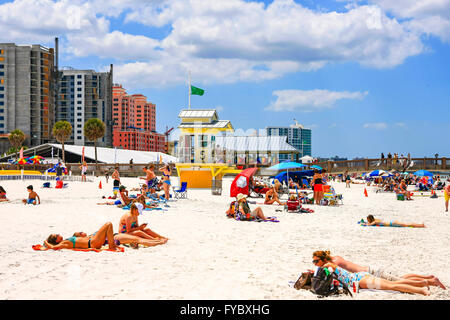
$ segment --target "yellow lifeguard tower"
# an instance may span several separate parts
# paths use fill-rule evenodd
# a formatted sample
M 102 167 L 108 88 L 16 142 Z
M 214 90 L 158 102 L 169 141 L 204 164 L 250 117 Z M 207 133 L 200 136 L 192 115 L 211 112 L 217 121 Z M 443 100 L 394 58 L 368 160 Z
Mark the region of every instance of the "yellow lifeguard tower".
M 219 120 L 216 109 L 184 109 L 178 114 L 181 119 L 181 123 L 178 127 L 180 132 L 178 147 L 178 156 L 180 163 L 176 164 L 177 171 L 180 182 L 188 182 L 188 188 L 212 188 L 213 181 L 221 181 L 224 174 L 231 173 L 237 173 L 241 171 L 222 163 L 215 163 L 214 152 L 216 136 L 229 132 L 235 132 L 229 120 Z

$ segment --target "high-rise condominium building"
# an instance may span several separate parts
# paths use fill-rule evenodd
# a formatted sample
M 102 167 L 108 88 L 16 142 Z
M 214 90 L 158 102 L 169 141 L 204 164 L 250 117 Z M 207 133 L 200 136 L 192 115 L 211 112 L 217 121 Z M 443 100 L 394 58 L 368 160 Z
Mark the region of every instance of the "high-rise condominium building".
M 71 123 L 73 130 L 73 134 L 67 143 L 78 145 L 90 145 L 94 143 L 88 140 L 84 135 L 83 127 L 86 121 L 92 118 L 97 118 L 104 122 L 106 127 L 106 131 L 104 137 L 98 140 L 98 145 L 103 147 L 112 146 L 113 135 L 112 106 L 112 66 L 110 72 L 96 72 L 92 70 L 77 70 L 69 68 L 65 68 L 59 72 L 58 83 L 58 104 L 56 110 L 56 121 L 65 120 Z
M 128 95 L 125 89 L 119 84 L 113 85 L 113 110 L 114 132 L 113 145 L 124 149 L 135 150 L 148 151 L 167 152 L 165 142 L 165 136 L 156 132 L 156 105 L 147 101 L 147 98 L 141 94 Z
M 288 143 L 297 149 L 300 153 L 296 157 L 295 161 L 297 161 L 302 157 L 307 155 L 311 156 L 312 154 L 311 133 L 311 129 L 304 128 L 304 125 L 299 124 L 297 122 L 289 127 L 267 127 L 266 132 L 268 136 L 286 136 Z M 279 162 L 286 160 L 292 160 L 287 156 L 280 153 L 279 158 Z
M 52 130 L 55 115 L 56 75 L 54 49 L 44 47 L 40 45 L 17 45 L 13 43 L 0 43 L 0 134 L 6 134 L 15 129 L 20 129 L 27 136 L 24 145 L 33 146 L 53 141 Z

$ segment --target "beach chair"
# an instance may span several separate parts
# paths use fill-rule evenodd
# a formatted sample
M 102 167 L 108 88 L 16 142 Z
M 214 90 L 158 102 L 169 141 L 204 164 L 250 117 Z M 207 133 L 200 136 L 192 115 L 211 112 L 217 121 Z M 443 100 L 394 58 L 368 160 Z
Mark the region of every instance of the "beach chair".
M 187 182 L 182 182 L 180 189 L 176 190 L 175 187 L 173 187 L 174 195 L 176 199 L 187 199 Z
M 324 192 L 324 200 L 326 200 L 328 204 L 329 205 L 336 206 L 340 204 L 343 204 L 343 198 L 342 194 L 336 194 L 334 188 L 330 187 L 330 188 L 329 192 Z

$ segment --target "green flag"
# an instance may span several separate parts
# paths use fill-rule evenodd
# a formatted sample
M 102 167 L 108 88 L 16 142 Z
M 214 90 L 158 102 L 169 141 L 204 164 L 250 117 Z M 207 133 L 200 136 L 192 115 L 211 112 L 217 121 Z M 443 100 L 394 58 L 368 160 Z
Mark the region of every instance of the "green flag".
M 191 85 L 191 95 L 198 95 L 202 96 L 204 94 L 204 90 Z

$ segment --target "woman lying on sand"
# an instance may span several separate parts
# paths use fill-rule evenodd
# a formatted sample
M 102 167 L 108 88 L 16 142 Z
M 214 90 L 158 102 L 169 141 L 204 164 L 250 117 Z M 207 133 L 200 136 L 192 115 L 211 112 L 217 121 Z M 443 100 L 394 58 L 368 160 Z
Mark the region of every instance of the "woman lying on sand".
M 2 186 L 0 186 L 0 202 L 6 202 L 10 200 L 6 198 L 6 192 Z
M 131 246 L 137 249 L 138 245 L 142 245 L 150 247 L 151 246 L 155 246 L 161 244 L 161 242 L 159 241 L 151 240 L 142 238 L 128 234 L 124 233 L 115 233 L 114 236 L 115 244 L 117 245 L 124 244 L 128 244 L 133 245 Z M 78 237 L 89 237 L 86 233 L 82 232 L 75 232 L 73 236 Z M 94 234 L 89 236 L 90 237 L 94 237 L 95 233 Z M 106 239 L 106 243 L 107 245 L 107 241 Z
M 438 286 L 445 290 L 446 288 L 440 281 L 438 278 L 433 275 L 427 275 L 429 276 L 414 274 L 406 274 L 399 277 L 390 273 L 385 271 L 382 267 L 366 266 L 362 266 L 347 260 L 339 256 L 331 256 L 329 251 L 317 251 L 313 253 L 314 259 L 318 259 L 325 262 L 331 262 L 335 264 L 339 267 L 353 273 L 362 272 L 367 272 L 371 275 L 375 277 L 391 281 L 397 281 L 402 280 L 406 284 L 408 284 L 419 287 L 424 286 Z
M 427 227 L 422 223 L 423 224 L 406 223 L 402 223 L 394 220 L 392 220 L 388 223 L 378 219 L 375 219 L 373 215 L 368 215 L 367 217 L 368 225 L 371 226 L 378 226 L 397 227 L 410 227 L 419 228 L 423 228 Z
M 119 223 L 119 229 L 120 233 L 124 233 L 146 239 L 157 241 L 161 244 L 167 243 L 168 238 L 162 236 L 156 233 L 149 228 L 146 229 L 147 223 L 139 225 L 138 221 L 138 217 L 142 212 L 144 208 L 143 204 L 139 202 L 135 202 L 131 204 L 130 211 L 122 216 Z
M 426 296 L 430 295 L 430 293 L 427 282 L 412 282 L 406 279 L 402 279 L 394 281 L 391 281 L 373 276 L 367 272 L 350 272 L 340 267 L 326 258 L 324 259 L 313 254 L 313 264 L 317 266 L 326 268 L 330 267 L 337 276 L 339 281 L 345 284 L 350 288 L 355 287 L 365 289 L 388 290 L 409 293 L 421 294 Z
M 99 229 L 93 236 L 89 237 L 88 236 L 80 237 L 73 236 L 69 238 L 64 240 L 62 236 L 58 234 L 51 234 L 44 243 L 47 248 L 54 249 L 69 249 L 73 248 L 86 249 L 91 248 L 100 249 L 105 243 L 107 241 L 110 250 L 118 250 L 114 240 L 113 229 L 112 223 L 108 222 Z

